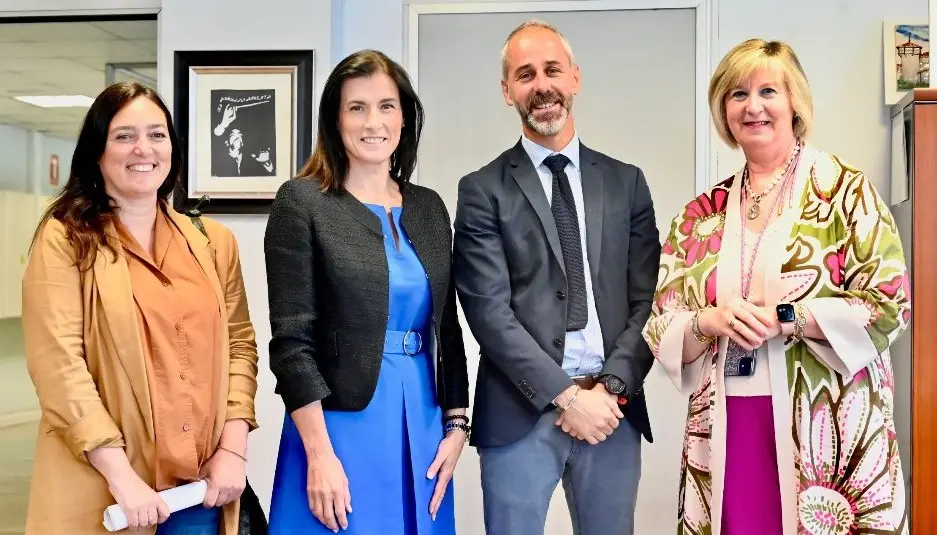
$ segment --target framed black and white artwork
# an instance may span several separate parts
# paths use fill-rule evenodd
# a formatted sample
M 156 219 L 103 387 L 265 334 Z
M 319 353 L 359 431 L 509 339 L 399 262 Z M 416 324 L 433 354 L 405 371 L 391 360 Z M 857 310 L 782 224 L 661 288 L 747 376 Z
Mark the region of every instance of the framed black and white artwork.
M 294 176 L 310 155 L 313 132 L 313 92 L 314 52 L 310 50 L 289 51 L 177 51 L 175 55 L 174 119 L 186 156 L 186 160 L 179 186 L 173 194 L 173 205 L 180 212 L 192 207 L 205 195 L 210 200 L 198 206 L 203 213 L 265 213 L 281 184 Z

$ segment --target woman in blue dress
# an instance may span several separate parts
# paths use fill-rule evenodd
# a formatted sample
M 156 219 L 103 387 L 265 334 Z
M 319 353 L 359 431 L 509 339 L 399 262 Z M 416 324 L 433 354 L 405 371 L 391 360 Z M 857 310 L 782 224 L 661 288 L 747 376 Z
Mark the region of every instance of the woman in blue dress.
M 265 241 L 271 327 L 270 364 L 286 408 L 269 518 L 270 535 L 344 533 L 359 535 L 453 535 L 455 531 L 452 474 L 469 433 L 466 359 L 451 274 L 451 227 L 447 207 L 434 191 L 408 183 L 414 168 L 423 119 L 422 107 L 403 68 L 378 51 L 365 50 L 351 55 L 336 66 L 325 85 L 321 101 L 315 152 L 298 176 L 282 185 L 271 207 Z

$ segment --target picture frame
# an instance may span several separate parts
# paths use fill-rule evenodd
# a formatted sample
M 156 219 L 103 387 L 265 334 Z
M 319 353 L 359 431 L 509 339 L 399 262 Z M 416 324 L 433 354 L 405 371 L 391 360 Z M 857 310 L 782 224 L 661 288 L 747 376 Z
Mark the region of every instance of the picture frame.
M 313 133 L 314 74 L 315 50 L 237 50 L 233 51 L 176 51 L 174 58 L 174 120 L 184 156 L 179 182 L 173 193 L 173 207 L 181 212 L 197 206 L 203 214 L 266 214 L 280 185 L 296 175 L 311 154 Z M 199 201 L 205 196 L 209 197 L 207 203 Z
M 884 105 L 889 106 L 894 105 L 910 90 L 917 87 L 929 87 L 929 24 L 927 19 L 903 19 L 901 20 L 883 20 L 883 61 Z

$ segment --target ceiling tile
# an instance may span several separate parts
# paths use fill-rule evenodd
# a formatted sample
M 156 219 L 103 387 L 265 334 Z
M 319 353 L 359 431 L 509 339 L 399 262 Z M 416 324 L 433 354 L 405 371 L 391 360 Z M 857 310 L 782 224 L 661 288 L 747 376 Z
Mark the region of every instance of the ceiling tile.
M 68 72 L 74 68 L 74 64 L 66 59 L 54 59 L 50 58 L 39 61 L 19 58 L 10 58 L 0 57 L 0 69 L 24 74 L 28 73 L 35 74 L 43 72 Z M 4 83 L 0 80 L 0 84 Z
M 35 43 L 21 41 L 17 42 L 3 43 L 3 58 L 12 59 L 45 59 L 68 58 L 86 58 L 97 59 L 103 62 L 111 62 L 154 61 L 156 56 L 156 41 L 55 41 Z
M 0 23 L 0 42 L 38 42 L 61 41 L 95 41 L 118 40 L 122 38 L 87 22 L 74 22 L 72 23 Z
M 88 23 L 56 23 L 0 24 L 0 123 L 18 125 L 70 139 L 76 137 L 87 109 L 83 108 L 44 109 L 14 100 L 14 95 L 84 94 L 93 98 L 104 88 L 106 63 L 155 63 L 157 54 L 156 21 L 109 21 Z M 155 69 L 142 69 L 142 73 L 155 78 L 157 74 Z
M 89 23 L 98 28 L 118 37 L 122 39 L 138 40 L 143 39 L 152 40 L 156 41 L 158 32 L 157 21 L 109 21 L 95 22 Z

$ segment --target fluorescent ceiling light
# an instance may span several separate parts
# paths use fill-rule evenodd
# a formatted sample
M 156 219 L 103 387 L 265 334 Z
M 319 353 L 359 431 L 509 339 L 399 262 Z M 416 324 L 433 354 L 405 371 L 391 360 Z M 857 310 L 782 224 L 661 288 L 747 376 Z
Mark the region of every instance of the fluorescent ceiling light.
M 56 95 L 54 96 L 19 96 L 13 97 L 17 100 L 40 107 L 47 108 L 72 107 L 90 107 L 94 100 L 88 96 L 80 95 Z

